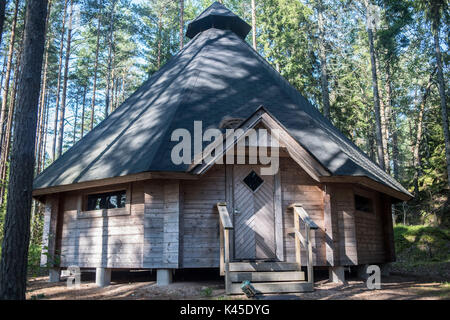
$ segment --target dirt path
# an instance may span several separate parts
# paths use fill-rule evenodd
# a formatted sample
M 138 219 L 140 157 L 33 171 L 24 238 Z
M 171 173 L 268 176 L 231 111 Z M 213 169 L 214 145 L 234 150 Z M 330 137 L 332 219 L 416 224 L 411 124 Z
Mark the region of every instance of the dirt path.
M 109 287 L 101 288 L 96 287 L 93 279 L 83 280 L 79 289 L 69 289 L 64 281 L 57 283 L 47 283 L 48 277 L 29 278 L 27 294 L 27 299 L 126 299 L 137 300 L 150 299 L 154 300 L 167 299 L 247 299 L 242 296 L 225 297 L 223 280 L 218 279 L 197 281 L 188 280 L 176 282 L 168 286 L 162 287 L 156 286 L 156 282 L 140 279 L 129 282 L 122 280 L 114 280 Z M 357 279 L 350 279 L 346 285 L 341 285 L 330 283 L 325 280 L 318 280 L 315 285 L 315 291 L 311 293 L 276 295 L 266 295 L 258 298 L 267 300 L 278 299 L 314 299 L 323 300 L 334 299 L 338 300 L 345 299 L 371 299 L 375 300 L 386 299 L 418 299 L 422 300 L 437 299 L 450 299 L 450 283 L 427 280 L 409 276 L 394 275 L 382 279 L 382 290 L 370 290 L 366 288 L 365 283 Z

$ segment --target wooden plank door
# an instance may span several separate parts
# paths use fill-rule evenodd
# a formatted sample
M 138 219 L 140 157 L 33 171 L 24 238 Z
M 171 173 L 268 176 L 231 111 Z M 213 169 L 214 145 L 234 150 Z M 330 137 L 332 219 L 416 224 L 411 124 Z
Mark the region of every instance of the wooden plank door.
M 275 234 L 274 211 L 274 176 L 264 176 L 260 175 L 260 167 L 256 165 L 235 165 L 233 169 L 233 188 L 234 204 L 233 209 L 234 228 L 234 256 L 235 260 L 271 260 L 275 259 Z

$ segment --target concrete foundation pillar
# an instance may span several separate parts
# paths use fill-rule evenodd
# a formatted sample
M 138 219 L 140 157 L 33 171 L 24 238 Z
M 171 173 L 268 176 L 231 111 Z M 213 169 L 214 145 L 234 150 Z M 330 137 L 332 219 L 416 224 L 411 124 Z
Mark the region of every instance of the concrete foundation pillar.
M 170 269 L 158 269 L 157 272 L 157 284 L 158 286 L 162 286 L 169 285 L 171 282 L 172 284 L 172 270 Z
M 357 272 L 358 278 L 365 280 L 369 277 L 369 274 L 367 272 L 368 265 L 366 264 L 362 264 L 364 265 L 358 265 L 357 268 Z
M 379 266 L 380 268 L 381 276 L 388 277 L 390 274 L 391 268 L 391 264 L 389 263 L 383 263 L 385 264 L 380 264 Z
M 334 267 L 329 267 L 329 281 L 335 283 L 340 283 L 344 284 L 345 282 L 345 268 L 342 266 L 336 266 Z
M 50 268 L 49 273 L 49 278 L 48 282 L 53 283 L 59 282 L 60 280 L 61 273 L 61 269 L 59 268 Z
M 96 285 L 100 287 L 104 287 L 109 285 L 111 281 L 111 269 L 107 268 L 96 268 Z

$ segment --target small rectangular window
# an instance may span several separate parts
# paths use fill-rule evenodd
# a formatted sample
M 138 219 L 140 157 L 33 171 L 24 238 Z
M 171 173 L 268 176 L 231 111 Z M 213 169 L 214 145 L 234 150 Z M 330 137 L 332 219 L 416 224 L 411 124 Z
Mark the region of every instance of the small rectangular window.
M 370 212 L 368 213 L 373 212 L 373 208 L 372 201 L 370 198 L 362 197 L 364 196 L 355 195 L 355 208 L 357 211 Z
M 126 204 L 126 190 L 117 191 L 105 193 L 88 195 L 87 202 L 87 211 L 94 210 L 109 209 L 120 208 L 124 208 Z

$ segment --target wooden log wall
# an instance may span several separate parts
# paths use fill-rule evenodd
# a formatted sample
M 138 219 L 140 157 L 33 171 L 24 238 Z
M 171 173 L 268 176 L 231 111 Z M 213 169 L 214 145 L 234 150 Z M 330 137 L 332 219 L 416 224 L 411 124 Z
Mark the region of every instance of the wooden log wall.
M 357 246 L 358 256 L 358 264 L 365 264 L 378 263 L 385 260 L 384 232 L 383 228 L 382 213 L 380 194 L 376 192 L 359 188 L 353 188 L 355 194 L 371 199 L 373 206 L 373 212 L 364 212 L 355 210 L 355 226 Z
M 145 182 L 144 191 L 145 193 L 144 240 L 143 268 L 178 268 L 180 259 L 179 250 L 181 209 L 180 192 L 180 184 L 179 180 L 149 180 Z
M 142 267 L 144 231 L 144 209 L 143 186 L 143 182 L 114 186 L 115 190 L 129 190 L 127 209 L 114 209 L 106 213 L 96 211 L 91 214 L 86 214 L 82 207 L 84 193 L 99 193 L 107 191 L 104 187 L 63 194 L 61 198 L 63 202 L 60 213 L 63 223 L 60 242 L 61 262 L 61 267 L 67 267 L 71 265 L 76 265 L 80 267 L 131 268 Z
M 354 197 L 352 186 L 344 184 L 333 184 L 331 188 L 331 211 L 333 218 L 332 222 L 333 226 L 333 237 L 335 248 L 335 252 L 337 257 L 335 261 L 335 265 L 354 265 L 358 264 L 358 259 L 357 242 L 355 228 Z
M 219 267 L 220 261 L 220 241 L 219 218 L 216 206 L 217 202 L 226 202 L 225 165 L 216 165 L 209 170 L 200 180 L 186 180 L 182 182 L 183 198 L 183 219 L 184 227 L 182 247 L 183 254 L 182 263 L 182 267 L 186 268 L 205 267 Z
M 301 203 L 314 222 L 319 226 L 319 229 L 312 232 L 313 262 L 314 266 L 322 265 L 326 265 L 325 237 L 324 228 L 324 213 L 323 186 L 314 180 L 290 158 L 284 157 L 280 159 L 282 199 L 284 230 L 285 259 L 289 262 L 295 262 L 295 244 L 293 232 L 294 224 L 293 211 L 287 208 L 294 203 Z M 305 262 L 307 251 L 303 247 L 301 253 L 301 259 Z
M 227 200 L 226 170 L 224 165 L 215 165 L 198 180 L 155 179 L 69 192 L 47 196 L 46 204 L 43 246 L 51 252 L 61 251 L 61 267 L 73 265 L 86 268 L 102 267 L 111 268 L 202 268 L 219 267 L 220 261 L 219 219 L 216 204 Z M 290 158 L 283 156 L 280 160 L 280 184 L 282 204 L 283 261 L 295 262 L 295 247 L 293 233 L 293 213 L 288 207 L 294 203 L 300 203 L 320 228 L 312 232 L 313 262 L 315 266 L 340 265 L 352 265 L 366 263 L 380 263 L 393 258 L 392 222 L 389 213 L 389 198 L 372 191 L 356 190 L 373 198 L 375 214 L 355 211 L 354 200 L 355 186 L 350 184 L 320 184 L 314 180 Z M 103 212 L 85 212 L 82 207 L 87 193 L 99 193 L 111 190 L 127 189 L 127 208 Z M 302 249 L 302 260 L 306 259 L 306 251 Z M 46 263 L 47 255 L 43 254 L 41 262 Z M 61 237 L 55 240 L 57 233 Z M 57 226 L 59 220 L 63 225 Z

